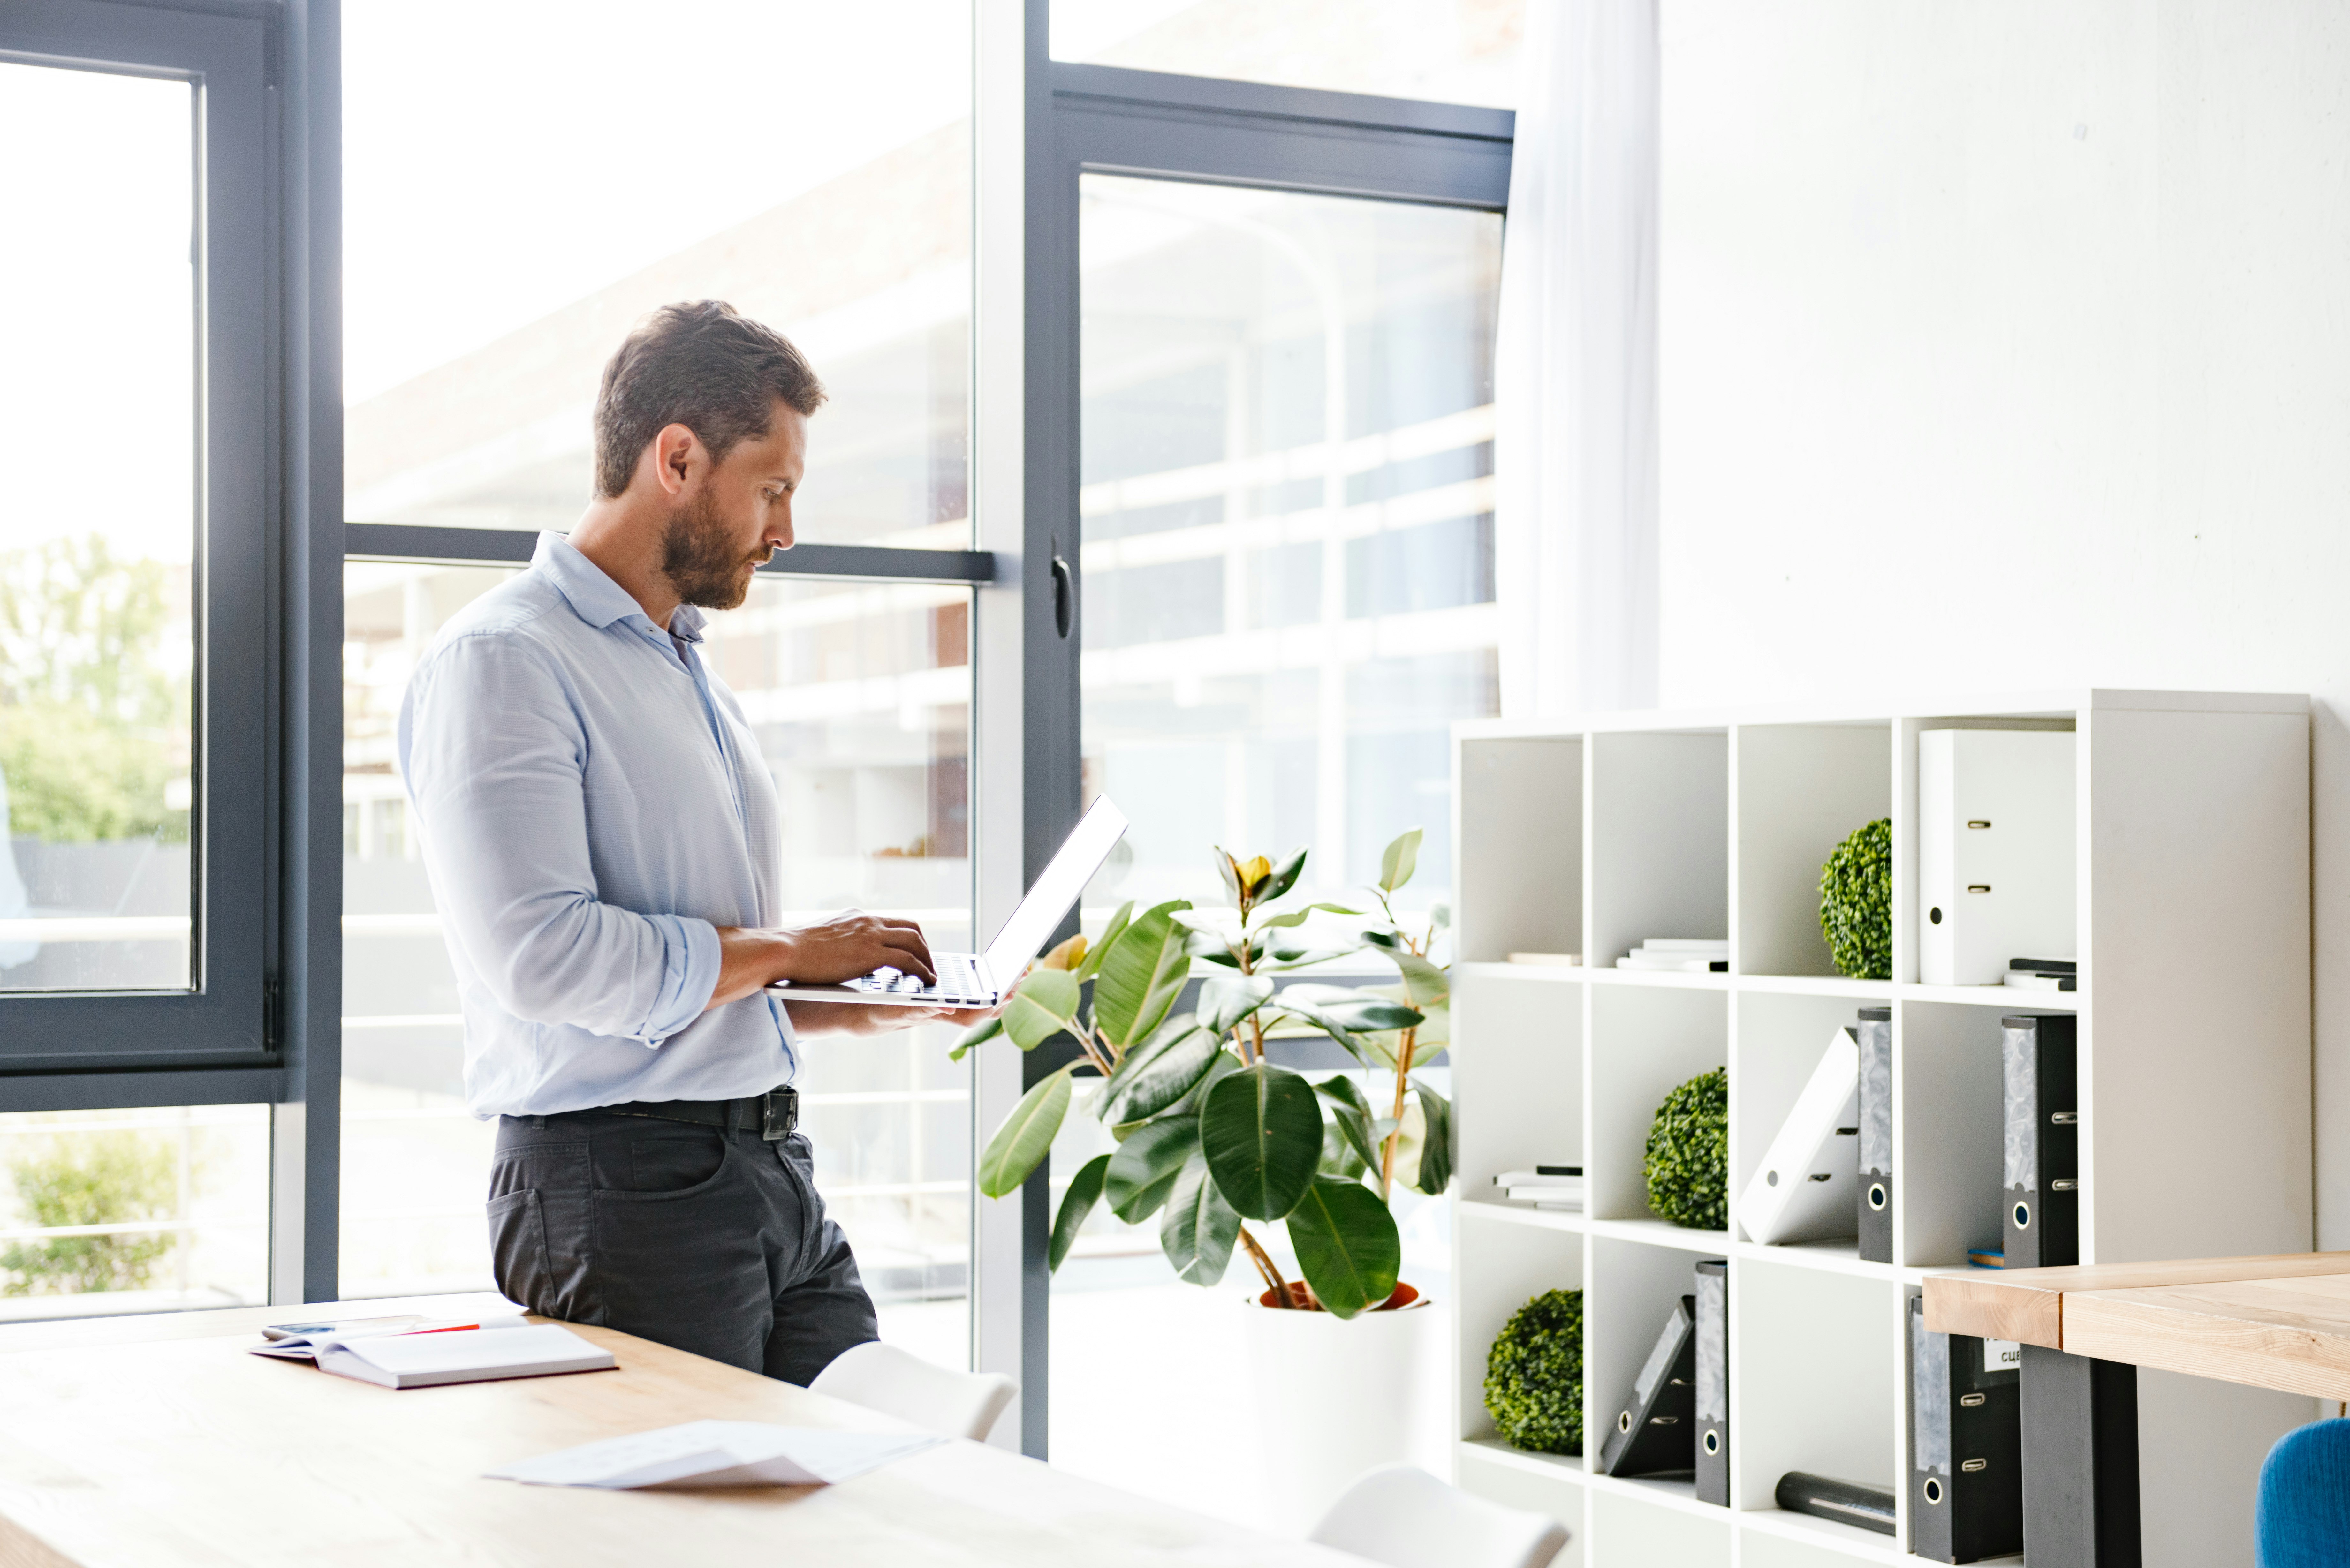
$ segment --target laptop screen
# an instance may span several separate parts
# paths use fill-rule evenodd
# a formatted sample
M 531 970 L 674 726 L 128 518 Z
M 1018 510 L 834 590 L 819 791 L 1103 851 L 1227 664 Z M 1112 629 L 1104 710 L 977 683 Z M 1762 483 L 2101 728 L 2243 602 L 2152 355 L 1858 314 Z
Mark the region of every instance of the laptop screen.
M 984 955 L 992 981 L 1007 987 L 1029 960 L 1036 955 L 1126 830 L 1128 821 L 1107 796 L 1100 796 L 1066 839 L 989 947 Z

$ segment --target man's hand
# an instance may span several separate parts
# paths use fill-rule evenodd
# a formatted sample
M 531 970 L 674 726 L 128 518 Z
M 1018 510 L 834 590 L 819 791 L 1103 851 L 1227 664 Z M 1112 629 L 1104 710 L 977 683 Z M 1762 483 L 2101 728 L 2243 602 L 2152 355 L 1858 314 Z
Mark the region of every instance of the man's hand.
M 743 998 L 781 979 L 809 984 L 834 984 L 887 966 L 920 977 L 925 984 L 936 982 L 935 970 L 926 940 L 916 922 L 875 916 L 851 909 L 809 926 L 788 930 L 720 927 L 721 972 L 708 1006 L 714 1007 Z
M 787 1001 L 785 1005 L 795 1032 L 803 1035 L 871 1035 L 929 1023 L 943 1023 L 964 1029 L 990 1016 L 993 1010 L 892 1006 L 827 1002 Z

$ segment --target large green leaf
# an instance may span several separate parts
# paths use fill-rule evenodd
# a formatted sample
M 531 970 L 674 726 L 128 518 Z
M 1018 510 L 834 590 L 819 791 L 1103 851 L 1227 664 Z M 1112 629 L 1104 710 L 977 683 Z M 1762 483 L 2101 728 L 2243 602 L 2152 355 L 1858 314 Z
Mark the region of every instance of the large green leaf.
M 1362 911 L 1326 902 L 1315 902 L 1259 922 L 1259 929 L 1296 927 L 1304 923 L 1313 912 L 1322 911 L 1348 916 L 1359 916 Z
M 1405 1000 L 1410 1006 L 1422 1012 L 1441 1004 L 1449 998 L 1450 981 L 1447 972 L 1424 958 L 1406 950 L 1398 950 L 1388 954 L 1400 972 L 1406 993 Z
M 1023 978 L 1003 1013 L 1004 1031 L 1023 1051 L 1030 1050 L 1061 1033 L 1073 1031 L 1081 999 L 1081 984 L 1075 975 L 1066 971 L 1038 968 Z
M 1452 1173 L 1452 1141 L 1450 1102 L 1424 1084 L 1415 1080 L 1411 1083 L 1423 1114 L 1425 1129 L 1416 1184 L 1420 1191 L 1431 1195 L 1442 1194 Z
M 1099 970 L 1107 954 L 1117 944 L 1128 926 L 1134 901 L 1128 900 L 1116 911 L 1099 939 L 1088 948 L 1086 957 L 1075 972 L 1081 981 L 1093 979 Z
M 1369 992 L 1321 984 L 1295 984 L 1281 990 L 1270 1008 L 1317 1028 L 1351 1052 L 1373 1064 L 1393 1070 L 1392 1052 L 1372 1054 L 1366 1049 L 1366 1036 L 1417 1025 L 1425 1015 L 1401 1003 Z
M 1056 1070 L 1028 1091 L 990 1140 L 979 1160 L 980 1190 L 990 1198 L 1002 1198 L 1017 1189 L 1045 1156 L 1066 1116 L 1072 1096 L 1070 1066 Z
M 1296 882 L 1306 861 L 1308 851 L 1302 846 L 1273 868 L 1269 881 L 1254 901 L 1260 905 L 1272 902 L 1285 894 Z
M 1192 1117 L 1169 1117 L 1145 1123 L 1128 1136 L 1110 1157 L 1103 1194 L 1117 1217 L 1129 1223 L 1139 1223 L 1165 1202 L 1186 1159 L 1198 1151 L 1199 1124 Z
M 949 1053 L 950 1060 L 960 1061 L 969 1050 L 1003 1032 L 1002 1016 L 995 1013 L 972 1026 L 960 1035 Z
M 1105 1125 L 1113 1126 L 1149 1119 L 1184 1096 L 1200 1079 L 1219 1050 L 1220 1036 L 1201 1026 L 1188 1013 L 1167 1020 L 1151 1038 L 1128 1053 L 1107 1085 L 1095 1112 Z
M 1323 1147 L 1317 1174 L 1347 1179 L 1360 1179 L 1367 1172 L 1368 1168 L 1335 1119 L 1325 1125 Z
M 1422 830 L 1415 827 L 1399 836 L 1388 845 L 1383 854 L 1378 888 L 1391 893 L 1409 882 L 1416 867 L 1417 854 L 1422 838 Z
M 1224 1077 L 1241 1069 L 1241 1063 L 1232 1052 L 1220 1050 L 1211 1060 L 1203 1075 L 1184 1096 L 1169 1109 L 1166 1114 L 1196 1116 L 1201 1114 L 1207 1094 Z
M 1203 982 L 1201 996 L 1201 1023 L 1219 1037 L 1229 1032 L 1262 1007 L 1274 992 L 1272 980 L 1259 975 L 1212 976 Z
M 1401 1266 L 1399 1234 L 1386 1204 L 1364 1184 L 1325 1177 L 1316 1179 L 1287 1218 L 1289 1236 L 1302 1272 L 1318 1301 L 1335 1315 L 1348 1319 L 1384 1302 L 1394 1291 Z
M 1201 1141 L 1207 1165 L 1226 1200 L 1245 1219 L 1280 1220 L 1295 1207 L 1313 1180 L 1321 1152 L 1322 1121 L 1314 1088 L 1297 1074 L 1260 1062 L 1226 1075 L 1208 1091 L 1201 1121 Z
M 1079 1231 L 1102 1194 L 1105 1176 L 1111 1156 L 1100 1154 L 1079 1169 L 1064 1196 L 1048 1244 L 1048 1270 L 1056 1271 L 1067 1256 Z
M 1317 1092 L 1333 1106 L 1333 1119 L 1341 1136 L 1367 1166 L 1376 1167 L 1379 1158 L 1372 1128 L 1373 1115 L 1361 1085 L 1353 1078 L 1341 1073 L 1316 1085 Z
M 1203 1161 L 1195 1154 L 1181 1169 L 1163 1215 L 1160 1234 L 1162 1251 L 1183 1281 L 1204 1286 L 1215 1285 L 1223 1278 L 1240 1228 L 1240 1217 L 1224 1199 Z
M 1121 1051 L 1149 1037 L 1165 1018 L 1181 992 L 1189 972 L 1185 949 L 1190 932 L 1170 918 L 1174 910 L 1190 909 L 1189 901 L 1176 900 L 1159 905 L 1134 918 L 1096 975 L 1093 1020 L 1104 1037 Z

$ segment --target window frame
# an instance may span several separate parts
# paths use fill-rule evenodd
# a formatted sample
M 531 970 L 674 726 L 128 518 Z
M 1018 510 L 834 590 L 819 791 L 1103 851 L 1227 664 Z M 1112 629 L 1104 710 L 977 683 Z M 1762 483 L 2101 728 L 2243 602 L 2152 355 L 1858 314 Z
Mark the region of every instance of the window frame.
M 0 1074 L 79 1074 L 143 1069 L 274 1068 L 279 1060 L 267 1000 L 275 962 L 268 869 L 274 802 L 257 784 L 270 769 L 276 742 L 266 706 L 272 636 L 268 557 L 281 536 L 275 414 L 283 378 L 271 360 L 271 200 L 269 26 L 249 16 L 131 11 L 87 0 L 45 0 L 0 26 L 0 61 L 186 83 L 192 88 L 195 251 L 195 532 L 190 576 L 195 621 L 189 989 L 0 992 Z

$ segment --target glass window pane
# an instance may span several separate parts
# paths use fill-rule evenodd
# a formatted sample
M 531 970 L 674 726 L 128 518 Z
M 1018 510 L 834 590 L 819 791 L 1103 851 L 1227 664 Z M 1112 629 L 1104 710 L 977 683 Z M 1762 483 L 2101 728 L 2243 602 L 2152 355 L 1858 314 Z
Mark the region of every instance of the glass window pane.
M 676 0 L 655 13 L 614 0 L 566 6 L 558 27 L 539 6 L 446 0 L 354 0 L 346 5 L 347 516 L 350 521 L 567 530 L 589 496 L 590 413 L 602 367 L 629 326 L 653 306 L 682 299 L 718 297 L 786 333 L 806 351 L 833 398 L 811 426 L 810 477 L 795 507 L 803 540 L 959 548 L 967 546 L 971 8 L 966 0 L 906 0 L 886 6 L 834 5 L 812 0 Z M 674 62 L 648 69 L 645 51 L 674 42 Z
M 1055 60 L 1094 63 L 1180 74 L 1503 108 L 1515 107 L 1518 56 L 1527 0 L 1051 0 L 1051 55 Z
M 1307 846 L 1306 896 L 1338 899 L 1375 877 L 1384 845 L 1413 826 L 1426 833 L 1406 908 L 1448 896 L 1450 724 L 1496 709 L 1490 393 L 1501 220 L 1492 213 L 1088 174 L 1081 192 L 1083 731 L 1087 792 L 1108 792 L 1131 816 L 1131 864 L 1104 874 L 1088 918 L 1103 919 L 1113 897 L 1222 898 L 1207 846 L 1275 857 Z
M 269 1142 L 269 1106 L 247 1105 L 0 1115 L 0 1321 L 258 1304 L 266 1300 Z
M 484 1215 L 494 1127 L 464 1108 L 463 1021 L 414 825 L 394 767 L 393 724 L 413 664 L 451 615 L 508 576 L 506 569 L 356 563 L 346 566 L 345 1048 L 341 1291 L 350 1297 L 487 1288 L 492 1282 Z M 782 920 L 795 924 L 850 905 L 918 918 L 935 943 L 967 950 L 972 921 L 969 839 L 970 590 L 760 577 L 741 609 L 712 614 L 704 649 L 749 716 L 778 787 L 783 815 Z M 953 1031 L 929 1029 L 874 1039 L 807 1042 L 798 1081 L 822 1194 L 850 1237 L 889 1339 L 949 1366 L 967 1361 L 969 1067 L 946 1061 Z
M 190 576 L 197 533 L 192 90 L 186 83 L 0 62 L 0 146 L 42 152 L 0 159 L 0 219 L 16 236 L 0 256 L 0 463 L 10 475 L 0 520 L 0 992 L 183 989 L 191 985 L 193 621 Z M 105 427 L 103 464 L 87 461 L 95 429 Z
M 1414 826 L 1426 836 L 1398 912 L 1416 923 L 1451 892 L 1450 724 L 1496 711 L 1491 458 L 1492 355 L 1502 220 L 1491 213 L 1089 174 L 1081 181 L 1082 736 L 1087 793 L 1111 794 L 1133 820 L 1120 856 L 1087 892 L 1085 923 L 1097 932 L 1120 899 L 1227 902 L 1209 846 L 1277 859 L 1301 846 L 1311 853 L 1294 898 L 1362 904 L 1388 841 Z M 1130 1488 L 1271 1526 L 1282 1512 L 1232 1474 L 1223 1431 L 1254 1428 L 1239 1303 L 1256 1276 L 1238 1260 L 1214 1292 L 1178 1283 L 1159 1251 L 1157 1219 L 1130 1227 L 1097 1208 L 1054 1282 L 1052 1411 L 1055 1462 Z M 1396 1204 L 1409 1279 L 1442 1303 L 1450 1240 L 1445 1203 L 1405 1194 Z M 1061 1184 L 1110 1140 L 1089 1118 L 1072 1117 L 1056 1141 L 1051 1168 Z M 1176 1415 L 1140 1449 L 1118 1424 L 1135 1392 Z M 1137 1336 L 1186 1347 L 1163 1382 L 1128 1354 Z M 1295 1279 L 1280 1226 L 1253 1229 Z

